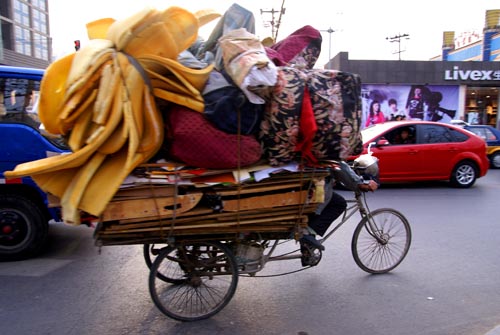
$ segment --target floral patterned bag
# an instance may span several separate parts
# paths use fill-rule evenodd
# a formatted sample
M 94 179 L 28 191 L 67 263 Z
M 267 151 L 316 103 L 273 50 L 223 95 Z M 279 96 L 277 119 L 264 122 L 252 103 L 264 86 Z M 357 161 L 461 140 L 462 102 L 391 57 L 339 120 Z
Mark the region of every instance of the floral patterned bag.
M 341 160 L 345 159 L 349 156 L 358 154 L 362 152 L 361 125 L 361 81 L 359 76 L 355 74 L 333 70 L 310 70 L 308 74 L 307 86 L 310 92 L 312 105 L 318 129 L 314 138 L 312 151 L 316 158 L 320 160 Z
M 281 67 L 278 71 L 278 84 L 275 86 L 265 112 L 259 135 L 260 140 L 264 149 L 264 155 L 271 165 L 280 165 L 288 163 L 293 160 L 298 160 L 301 156 L 310 160 L 342 160 L 353 154 L 360 154 L 362 147 L 362 141 L 360 133 L 361 113 L 361 82 L 358 75 L 334 70 L 301 70 L 289 67 Z M 300 129 L 302 113 L 307 107 L 312 108 L 316 125 L 315 133 L 309 146 L 303 143 L 304 134 L 310 129 Z M 310 159 L 310 153 L 301 153 L 299 149 L 309 148 L 315 159 Z M 303 101 L 306 88 L 310 94 L 310 101 Z
M 268 159 L 270 165 L 274 166 L 288 163 L 296 159 L 295 147 L 297 143 L 299 134 L 299 126 L 306 79 L 305 73 L 297 69 L 289 67 L 278 68 L 278 80 L 272 91 L 269 102 L 267 103 L 260 129 L 259 137 L 264 151 L 264 157 Z

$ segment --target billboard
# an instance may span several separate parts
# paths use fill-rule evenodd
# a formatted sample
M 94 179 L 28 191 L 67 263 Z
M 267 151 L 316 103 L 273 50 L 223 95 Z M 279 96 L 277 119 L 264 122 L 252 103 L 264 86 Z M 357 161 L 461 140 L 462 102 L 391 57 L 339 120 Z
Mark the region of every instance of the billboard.
M 459 103 L 459 86 L 431 85 L 382 85 L 378 84 L 368 85 L 362 84 L 362 126 L 366 127 L 379 122 L 399 120 L 421 120 L 450 123 L 452 119 L 459 116 L 457 112 Z

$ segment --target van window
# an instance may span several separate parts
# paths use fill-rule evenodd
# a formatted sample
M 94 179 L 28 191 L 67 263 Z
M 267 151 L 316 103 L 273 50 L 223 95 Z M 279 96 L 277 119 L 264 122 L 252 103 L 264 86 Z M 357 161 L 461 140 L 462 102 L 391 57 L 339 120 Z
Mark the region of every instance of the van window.
M 5 122 L 18 122 L 26 124 L 34 128 L 38 129 L 40 122 L 36 110 L 36 106 L 38 101 L 40 88 L 40 81 L 31 79 L 9 78 L 0 78 L 0 121 Z

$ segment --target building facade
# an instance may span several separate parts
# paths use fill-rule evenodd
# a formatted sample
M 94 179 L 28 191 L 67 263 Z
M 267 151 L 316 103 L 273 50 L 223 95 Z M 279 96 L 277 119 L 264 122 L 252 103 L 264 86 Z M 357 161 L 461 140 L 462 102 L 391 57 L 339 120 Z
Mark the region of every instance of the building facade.
M 45 68 L 50 64 L 52 57 L 52 50 L 49 26 L 48 0 L 0 0 L 0 31 L 1 35 L 0 48 L 0 64 L 4 65 L 29 67 L 36 68 Z
M 428 61 L 390 61 L 368 60 L 350 60 L 347 52 L 340 52 L 324 67 L 359 74 L 363 83 L 363 121 L 365 126 L 370 105 L 374 102 L 378 102 L 387 119 L 396 113 L 389 106 L 389 101 L 396 104 L 397 113 L 403 114 L 406 118 L 425 119 L 449 123 L 453 119 L 459 119 L 475 124 L 489 124 L 500 129 L 500 121 L 497 116 L 500 99 L 500 10 L 491 10 L 486 12 L 486 20 L 482 38 L 477 38 L 470 43 L 458 43 L 452 32 L 444 32 L 443 37 L 443 46 L 441 56 Z M 415 90 L 422 92 L 420 100 L 416 97 Z

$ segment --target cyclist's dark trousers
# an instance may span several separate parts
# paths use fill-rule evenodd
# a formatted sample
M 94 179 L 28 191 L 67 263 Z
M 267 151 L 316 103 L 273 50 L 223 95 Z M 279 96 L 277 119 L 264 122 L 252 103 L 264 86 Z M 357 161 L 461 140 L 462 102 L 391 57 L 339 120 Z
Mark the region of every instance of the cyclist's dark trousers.
M 340 195 L 335 192 L 332 192 L 332 197 L 328 204 L 324 208 L 320 215 L 314 214 L 309 215 L 309 227 L 313 229 L 318 235 L 323 236 L 332 223 L 334 221 L 344 212 L 347 206 L 346 200 Z

